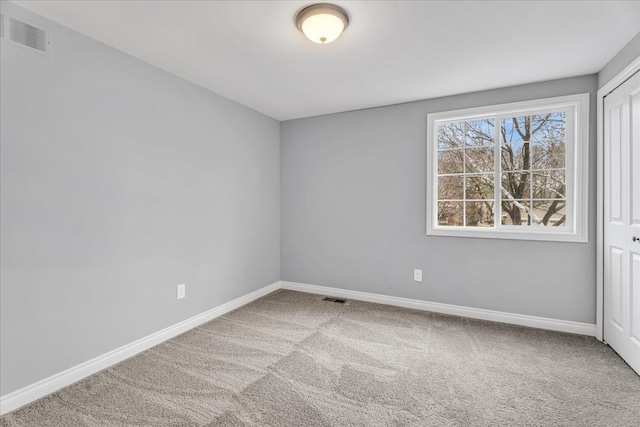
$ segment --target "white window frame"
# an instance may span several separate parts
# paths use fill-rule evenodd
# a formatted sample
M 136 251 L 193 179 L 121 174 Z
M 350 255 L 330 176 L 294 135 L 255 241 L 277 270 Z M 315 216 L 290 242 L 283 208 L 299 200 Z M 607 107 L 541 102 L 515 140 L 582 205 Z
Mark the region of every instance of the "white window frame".
M 427 235 L 440 236 L 552 241 L 575 242 L 588 242 L 589 126 L 589 93 L 580 94 L 512 103 L 433 113 L 427 115 L 427 180 L 426 209 Z M 552 110 L 565 112 L 567 117 L 566 140 L 566 200 L 566 227 L 538 227 L 501 225 L 500 187 L 496 184 L 494 227 L 440 226 L 437 221 L 437 170 L 437 127 L 438 123 L 465 121 L 493 118 L 495 122 L 496 176 L 503 175 L 497 170 L 501 167 L 499 123 L 502 118 L 534 114 Z

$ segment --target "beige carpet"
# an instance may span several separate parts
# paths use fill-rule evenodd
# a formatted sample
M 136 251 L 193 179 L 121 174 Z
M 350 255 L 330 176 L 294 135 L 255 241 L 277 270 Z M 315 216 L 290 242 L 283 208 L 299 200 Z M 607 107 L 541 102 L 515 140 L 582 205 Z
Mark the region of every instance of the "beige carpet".
M 1 418 L 1 426 L 433 426 L 640 426 L 640 378 L 611 349 L 591 338 L 352 301 L 344 305 L 323 301 L 321 296 L 279 290 L 251 304 L 182 335 Z

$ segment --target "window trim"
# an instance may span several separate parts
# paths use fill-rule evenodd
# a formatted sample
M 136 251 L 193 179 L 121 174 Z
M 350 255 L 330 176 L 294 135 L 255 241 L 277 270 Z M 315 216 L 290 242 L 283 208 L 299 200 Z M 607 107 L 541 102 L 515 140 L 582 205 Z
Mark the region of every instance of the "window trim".
M 589 139 L 589 92 L 573 95 L 447 111 L 427 114 L 426 218 L 426 235 L 439 236 L 549 241 L 576 242 L 588 242 Z M 570 216 L 571 224 L 567 223 L 567 227 L 552 229 L 548 227 L 523 230 L 519 225 L 517 230 L 508 226 L 502 226 L 498 228 L 485 228 L 458 226 L 437 226 L 437 156 L 436 123 L 479 119 L 506 115 L 531 114 L 538 110 L 567 109 L 567 118 L 571 117 L 567 131 L 567 177 L 572 176 L 571 188 L 567 187 L 567 201 L 572 203 Z M 572 142 L 569 138 L 573 134 Z M 500 161 L 497 157 L 496 164 Z

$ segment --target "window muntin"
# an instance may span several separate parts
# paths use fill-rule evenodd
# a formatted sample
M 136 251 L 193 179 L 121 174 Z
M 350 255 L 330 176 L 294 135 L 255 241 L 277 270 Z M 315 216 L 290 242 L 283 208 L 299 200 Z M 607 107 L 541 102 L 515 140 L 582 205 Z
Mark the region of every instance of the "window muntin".
M 588 143 L 588 94 L 567 97 L 429 115 L 429 136 L 428 153 L 429 169 L 427 234 L 481 237 L 520 238 L 529 239 L 586 241 L 586 181 L 581 178 L 586 176 Z

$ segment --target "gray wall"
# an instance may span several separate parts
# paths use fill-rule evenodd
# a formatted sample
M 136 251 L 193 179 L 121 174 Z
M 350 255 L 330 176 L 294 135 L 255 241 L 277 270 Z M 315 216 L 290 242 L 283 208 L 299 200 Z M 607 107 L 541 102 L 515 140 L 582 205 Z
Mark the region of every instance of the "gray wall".
M 628 65 L 634 60 L 640 56 L 640 33 L 638 33 L 629 43 L 608 62 L 598 74 L 598 88 L 600 88 L 610 81 L 614 77 L 622 71 Z
M 587 76 L 397 105 L 283 122 L 281 128 L 281 278 L 286 280 L 444 303 L 583 322 L 595 323 L 595 124 L 595 95 L 597 76 Z M 425 236 L 425 176 L 426 117 L 427 113 L 586 92 L 591 93 L 589 243 L 567 243 Z M 424 281 L 419 283 L 413 281 L 413 268 L 423 269 Z
M 279 280 L 279 123 L 274 120 L 3 1 L 3 9 L 20 14 L 52 31 L 53 51 L 52 59 L 3 43 L 1 49 L 1 308 L 0 394 L 3 395 Z M 176 301 L 176 284 L 187 283 L 187 298 Z

